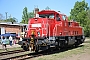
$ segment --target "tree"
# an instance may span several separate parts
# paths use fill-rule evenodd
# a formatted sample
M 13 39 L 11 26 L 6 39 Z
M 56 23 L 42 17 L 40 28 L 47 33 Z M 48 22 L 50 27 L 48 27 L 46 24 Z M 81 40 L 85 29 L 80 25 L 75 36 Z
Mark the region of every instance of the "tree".
M 27 23 L 28 19 L 28 13 L 27 8 L 26 6 L 23 10 L 23 14 L 22 17 L 23 23 Z
M 4 20 L 2 19 L 4 18 L 2 14 L 0 14 L 0 20 Z
M 71 20 L 71 16 L 68 16 L 68 20 L 70 21 Z
M 12 19 L 11 14 L 7 20 L 6 20 L 2 14 L 0 14 L 0 22 L 17 22 L 18 21 L 14 16 Z
M 35 17 L 34 16 L 34 12 L 28 12 L 28 10 L 26 6 L 23 10 L 22 20 L 21 23 L 26 23 L 27 25 L 29 18 Z
M 32 12 L 28 12 L 28 19 L 31 18 L 35 17 L 34 16 L 34 11 Z
M 87 12 L 88 12 L 88 17 L 90 20 L 90 6 Z
M 76 2 L 74 7 L 75 8 L 71 9 L 70 15 L 71 13 L 71 19 L 73 19 L 79 22 L 81 23 L 79 24 L 83 23 L 82 20 L 83 22 L 86 17 L 85 16 L 87 15 L 88 5 L 84 0 L 80 2 L 78 1 Z
M 88 26 L 87 27 L 88 20 L 89 22 L 88 15 L 88 11 L 87 13 L 88 9 L 88 3 L 84 2 L 86 1 L 84 0 L 80 2 L 79 1 L 75 2 L 75 5 L 73 9 L 71 9 L 70 15 L 71 13 L 70 18 L 75 20 L 76 21 L 80 23 L 80 24 L 84 29 L 86 35 L 87 35 L 87 31 L 86 30 Z
M 88 12 L 87 17 L 87 23 L 85 29 L 86 32 L 85 35 L 90 37 L 90 6 L 89 9 L 87 12 Z
M 17 20 L 14 16 L 13 18 L 10 18 L 4 21 L 8 22 L 17 22 Z

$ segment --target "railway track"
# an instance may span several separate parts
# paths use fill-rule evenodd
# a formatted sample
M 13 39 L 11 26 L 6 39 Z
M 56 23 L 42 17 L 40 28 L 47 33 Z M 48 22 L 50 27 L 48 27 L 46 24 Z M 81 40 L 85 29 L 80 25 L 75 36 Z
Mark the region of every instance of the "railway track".
M 22 60 L 29 59 L 35 57 L 41 56 L 46 54 L 47 53 L 48 53 L 46 49 L 46 51 L 42 51 L 37 53 L 28 51 L 18 50 L 13 50 L 15 51 L 2 52 L 0 54 L 0 60 Z
M 62 51 L 66 51 L 68 49 L 61 50 L 53 48 L 48 50 L 38 52 L 38 53 L 27 51 L 17 53 L 11 54 L 0 56 L 0 60 L 30 60 L 32 58 L 41 56 L 46 55 L 57 53 L 61 52 Z
M 52 48 L 48 50 L 38 52 L 38 53 L 27 51 L 18 52 L 16 51 L 18 53 L 6 54 L 2 56 L 0 56 L 0 60 L 30 60 L 32 58 L 41 56 L 46 55 L 57 53 L 66 51 L 72 49 L 74 49 L 70 47 L 70 48 L 63 49 L 59 50 L 59 49 Z M 83 47 L 81 46 L 83 45 L 79 46 L 79 47 Z
M 22 52 L 24 52 L 24 50 L 16 50 L 12 51 L 0 52 L 0 56 L 11 54 Z
M 14 59 L 25 56 L 29 54 L 31 52 L 27 51 L 23 51 L 23 52 L 14 53 L 5 55 L 0 56 L 0 60 L 9 60 Z

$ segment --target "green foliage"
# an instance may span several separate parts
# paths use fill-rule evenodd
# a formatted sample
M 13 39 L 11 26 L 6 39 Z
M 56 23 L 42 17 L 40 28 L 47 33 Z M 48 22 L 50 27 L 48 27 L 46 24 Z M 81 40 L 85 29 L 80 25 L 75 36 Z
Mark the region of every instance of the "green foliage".
M 17 20 L 14 16 L 13 18 L 10 18 L 4 21 L 8 22 L 17 22 Z
M 33 18 L 34 16 L 34 11 L 32 12 L 28 12 L 28 18 Z
M 68 20 L 70 21 L 71 20 L 71 16 L 68 16 Z
M 6 20 L 2 19 L 4 20 L 0 20 L 0 22 L 18 22 L 16 18 L 14 17 L 12 18 L 10 18 Z
M 34 12 L 28 12 L 28 10 L 26 6 L 23 10 L 22 20 L 21 23 L 26 23 L 27 25 L 29 18 L 33 18 L 34 16 Z
M 6 20 L 2 14 L 0 14 L 0 22 L 18 22 L 18 21 L 15 17 L 11 18 L 11 16 Z
M 28 13 L 27 8 L 26 6 L 23 10 L 22 20 L 24 20 L 21 22 L 26 23 L 28 22 Z
M 90 15 L 88 18 L 88 11 L 89 7 L 88 6 L 88 2 L 87 4 L 84 0 L 80 2 L 79 1 L 75 2 L 75 5 L 73 9 L 71 9 L 70 15 L 71 13 L 70 18 L 70 19 L 74 19 L 75 21 L 79 22 L 82 27 L 84 28 L 85 34 L 87 36 L 89 36 L 90 34 L 89 30 L 90 30 L 89 26 L 90 22 L 89 23 L 90 18 L 89 20 Z M 90 14 L 90 13 L 89 12 L 89 14 Z
M 90 7 L 88 11 L 86 12 L 88 12 L 87 17 L 86 21 L 87 19 L 87 24 L 84 25 L 86 25 L 85 28 L 85 33 L 86 31 L 85 35 L 90 37 Z

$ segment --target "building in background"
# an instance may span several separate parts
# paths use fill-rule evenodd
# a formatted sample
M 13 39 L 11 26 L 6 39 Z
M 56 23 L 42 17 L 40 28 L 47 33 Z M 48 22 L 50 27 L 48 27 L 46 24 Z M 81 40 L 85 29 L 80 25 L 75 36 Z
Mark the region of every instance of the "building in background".
M 14 33 L 20 35 L 23 31 L 24 33 L 27 28 L 27 24 L 17 24 L 5 23 L 0 23 L 0 36 L 1 34 L 10 33 Z

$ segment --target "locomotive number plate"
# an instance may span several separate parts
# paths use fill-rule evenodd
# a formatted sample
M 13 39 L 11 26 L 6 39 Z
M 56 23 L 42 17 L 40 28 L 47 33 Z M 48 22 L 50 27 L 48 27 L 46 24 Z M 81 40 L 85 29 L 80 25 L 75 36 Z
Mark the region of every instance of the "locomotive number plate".
M 41 27 L 41 24 L 33 24 L 30 26 L 35 27 Z

